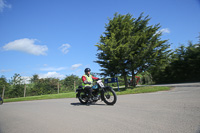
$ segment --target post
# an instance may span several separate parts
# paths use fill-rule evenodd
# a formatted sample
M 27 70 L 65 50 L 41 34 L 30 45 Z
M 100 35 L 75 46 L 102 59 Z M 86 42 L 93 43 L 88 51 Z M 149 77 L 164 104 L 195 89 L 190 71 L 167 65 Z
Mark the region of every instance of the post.
M 59 82 L 57 84 L 58 93 L 59 95 L 59 90 L 60 86 L 59 88 Z
M 76 89 L 76 84 L 74 80 L 74 92 Z
M 26 85 L 25 83 L 24 92 L 24 97 L 26 97 Z
M 2 95 L 2 100 L 4 97 L 5 90 L 5 86 L 4 84 Z
M 117 81 L 118 91 L 120 91 L 119 88 L 118 78 L 116 76 L 115 81 L 116 83 Z

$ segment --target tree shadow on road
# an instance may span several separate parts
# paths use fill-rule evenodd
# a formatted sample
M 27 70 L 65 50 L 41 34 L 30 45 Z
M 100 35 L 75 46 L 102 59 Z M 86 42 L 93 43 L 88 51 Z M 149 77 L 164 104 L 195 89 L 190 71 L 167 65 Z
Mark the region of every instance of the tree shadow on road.
M 94 106 L 92 105 L 101 106 L 108 106 L 105 104 L 94 103 L 88 104 L 82 104 L 78 102 L 76 103 L 71 103 L 71 105 L 76 106 Z

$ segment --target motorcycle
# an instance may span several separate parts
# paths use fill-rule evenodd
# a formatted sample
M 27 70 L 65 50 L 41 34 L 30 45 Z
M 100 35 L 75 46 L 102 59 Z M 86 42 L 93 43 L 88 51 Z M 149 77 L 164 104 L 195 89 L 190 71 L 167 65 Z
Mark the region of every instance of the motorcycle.
M 92 102 L 94 103 L 101 99 L 101 101 L 103 101 L 108 105 L 113 105 L 115 104 L 117 100 L 117 96 L 115 92 L 112 88 L 113 87 L 106 86 L 105 87 L 102 81 L 103 80 L 98 80 L 95 85 L 92 86 Z M 84 88 L 83 90 L 83 86 L 79 86 L 77 90 L 76 88 L 76 98 L 78 98 L 80 102 L 80 103 L 85 104 L 87 104 L 89 101 L 88 94 L 88 90 L 87 92 Z

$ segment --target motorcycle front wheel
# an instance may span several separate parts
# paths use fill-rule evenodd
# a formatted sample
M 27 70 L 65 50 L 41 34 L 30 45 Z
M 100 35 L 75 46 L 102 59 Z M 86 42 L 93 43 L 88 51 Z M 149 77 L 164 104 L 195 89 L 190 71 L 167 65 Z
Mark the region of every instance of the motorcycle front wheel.
M 117 100 L 117 96 L 114 90 L 112 89 L 106 89 L 106 90 L 102 92 L 102 100 L 108 105 L 114 105 L 115 104 Z

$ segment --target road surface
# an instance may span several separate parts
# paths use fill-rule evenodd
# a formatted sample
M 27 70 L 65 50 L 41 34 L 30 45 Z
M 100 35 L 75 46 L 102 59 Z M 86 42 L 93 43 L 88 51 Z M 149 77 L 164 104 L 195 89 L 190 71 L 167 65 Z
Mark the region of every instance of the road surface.
M 139 94 L 123 95 L 118 96 L 118 102 L 113 106 L 108 106 L 104 103 L 99 101 L 94 105 L 87 106 L 79 104 L 78 99 L 73 98 L 31 101 L 7 103 L 0 105 L 0 133 L 88 133 L 92 132 L 97 133 L 169 133 L 200 133 L 200 83 L 192 83 L 188 84 L 181 84 L 167 85 L 170 86 L 176 86 L 171 90 L 152 93 Z

